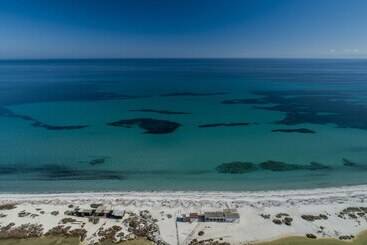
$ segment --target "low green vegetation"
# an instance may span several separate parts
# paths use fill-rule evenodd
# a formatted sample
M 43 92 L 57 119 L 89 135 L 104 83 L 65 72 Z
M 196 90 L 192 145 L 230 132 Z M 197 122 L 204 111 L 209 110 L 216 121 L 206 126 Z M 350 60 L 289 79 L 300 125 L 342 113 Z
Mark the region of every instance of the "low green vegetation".
M 363 232 L 354 239 L 350 241 L 344 241 L 333 239 L 311 239 L 304 237 L 293 237 L 285 238 L 277 240 L 271 242 L 267 242 L 256 244 L 259 245 L 366 245 L 367 243 L 367 232 Z
M 80 243 L 79 238 L 73 237 L 75 238 L 69 237 L 51 237 L 47 236 L 49 237 L 36 238 L 22 239 L 1 239 L 0 241 L 0 245 L 79 245 Z
M 145 239 L 141 238 L 137 238 L 139 239 L 131 240 L 119 243 L 117 244 L 123 245 L 153 245 L 154 243 Z M 116 245 L 116 243 L 114 243 L 110 241 L 102 243 L 102 245 Z

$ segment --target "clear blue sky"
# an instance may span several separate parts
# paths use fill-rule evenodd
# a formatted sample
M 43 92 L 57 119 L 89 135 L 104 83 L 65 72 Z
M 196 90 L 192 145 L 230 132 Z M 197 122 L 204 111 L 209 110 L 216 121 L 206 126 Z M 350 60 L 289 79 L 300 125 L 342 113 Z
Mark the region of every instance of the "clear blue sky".
M 13 58 L 99 58 L 108 57 L 112 58 L 125 57 L 367 57 L 367 0 L 361 0 L 183 0 L 179 1 L 171 0 L 47 0 L 0 0 L 0 59 Z

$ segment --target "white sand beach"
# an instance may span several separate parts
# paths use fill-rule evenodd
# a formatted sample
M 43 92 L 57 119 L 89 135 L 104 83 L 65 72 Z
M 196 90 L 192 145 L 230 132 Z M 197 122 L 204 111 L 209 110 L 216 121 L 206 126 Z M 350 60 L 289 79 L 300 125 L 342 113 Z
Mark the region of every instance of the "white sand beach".
M 253 243 L 275 239 L 286 236 L 313 234 L 318 237 L 343 238 L 343 236 L 354 236 L 360 232 L 367 229 L 367 210 L 358 208 L 367 208 L 367 186 L 353 186 L 349 187 L 304 190 L 257 192 L 132 192 L 110 193 L 74 193 L 52 194 L 0 194 L 0 205 L 9 204 L 15 204 L 17 208 L 6 210 L 0 210 L 0 228 L 14 222 L 13 227 L 17 227 L 23 224 L 42 224 L 44 234 L 52 228 L 59 225 L 85 229 L 87 233 L 84 243 L 88 244 L 100 240 L 99 230 L 106 230 L 115 225 L 120 226 L 125 235 L 119 240 L 134 237 L 124 220 L 146 209 L 151 215 L 150 221 L 158 225 L 159 232 L 154 233 L 155 239 L 170 244 L 188 244 L 194 239 L 200 240 L 211 239 L 223 241 L 233 244 Z M 126 211 L 123 219 L 113 219 L 103 218 L 96 224 L 89 222 L 87 217 L 73 217 L 63 214 L 67 210 L 71 210 L 71 206 L 89 207 L 93 203 L 108 205 Z M 219 211 L 227 208 L 236 209 L 240 215 L 240 221 L 232 223 L 200 222 L 177 222 L 175 217 L 192 212 Z M 68 217 L 75 218 L 73 222 L 62 224 L 61 220 Z M 290 224 L 284 224 L 284 217 L 290 217 Z M 280 220 L 280 224 L 276 224 L 273 220 Z M 19 215 L 20 211 L 27 214 Z M 58 211 L 57 215 L 51 212 Z M 115 240 L 119 239 L 116 235 Z

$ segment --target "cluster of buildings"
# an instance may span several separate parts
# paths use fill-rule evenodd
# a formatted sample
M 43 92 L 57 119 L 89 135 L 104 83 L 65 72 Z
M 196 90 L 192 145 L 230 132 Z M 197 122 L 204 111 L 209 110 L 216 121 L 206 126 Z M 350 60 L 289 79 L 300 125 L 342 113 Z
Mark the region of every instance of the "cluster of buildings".
M 222 211 L 217 211 L 200 213 L 191 213 L 187 215 L 185 214 L 182 215 L 177 217 L 176 220 L 178 222 L 195 222 L 193 221 L 202 222 L 227 222 L 229 223 L 238 222 L 240 218 L 240 216 L 236 209 L 225 209 Z
M 90 208 L 88 208 L 82 209 L 78 207 L 77 207 L 72 211 L 68 211 L 67 215 L 71 215 L 79 217 L 100 217 L 116 219 L 122 219 L 124 215 L 124 210 L 116 208 L 112 208 L 112 205 L 107 205 L 97 204 Z

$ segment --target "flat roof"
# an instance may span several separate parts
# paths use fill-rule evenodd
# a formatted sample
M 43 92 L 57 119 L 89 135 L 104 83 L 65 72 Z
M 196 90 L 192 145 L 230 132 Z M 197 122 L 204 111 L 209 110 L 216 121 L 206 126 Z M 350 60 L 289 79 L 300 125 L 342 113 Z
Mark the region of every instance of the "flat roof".
M 234 211 L 235 210 L 224 210 L 223 212 L 219 211 L 211 212 L 204 212 L 204 214 L 206 218 L 238 218 L 240 217 L 239 213 Z
M 204 213 L 205 217 L 212 218 L 224 218 L 224 213 L 222 212 L 206 212 Z

